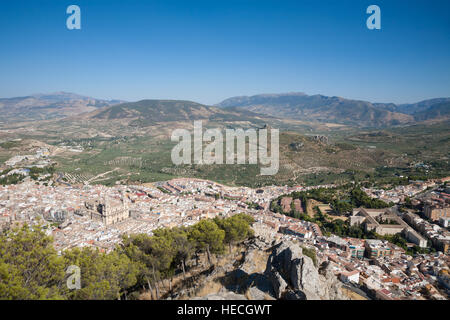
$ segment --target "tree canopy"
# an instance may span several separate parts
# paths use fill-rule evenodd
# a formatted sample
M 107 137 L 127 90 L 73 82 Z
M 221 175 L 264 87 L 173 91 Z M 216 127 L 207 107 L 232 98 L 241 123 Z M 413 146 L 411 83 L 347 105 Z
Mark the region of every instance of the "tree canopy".
M 211 255 L 223 253 L 225 244 L 235 244 L 253 235 L 251 227 L 253 220 L 250 216 L 239 214 L 225 219 L 202 220 L 193 226 L 154 230 L 153 235 L 139 234 L 123 236 L 121 245 L 107 253 L 97 248 L 76 248 L 65 250 L 60 254 L 53 248 L 53 240 L 41 226 L 29 226 L 15 227 L 0 234 L 0 299 L 19 299 L 23 300 L 50 299 L 99 299 L 120 299 L 145 285 L 158 289 L 158 284 L 161 280 L 171 278 L 177 270 L 185 274 L 186 262 L 196 254 L 206 252 L 211 264 Z M 80 289 L 68 289 L 67 282 L 71 274 L 67 272 L 69 266 L 77 266 L 80 271 Z

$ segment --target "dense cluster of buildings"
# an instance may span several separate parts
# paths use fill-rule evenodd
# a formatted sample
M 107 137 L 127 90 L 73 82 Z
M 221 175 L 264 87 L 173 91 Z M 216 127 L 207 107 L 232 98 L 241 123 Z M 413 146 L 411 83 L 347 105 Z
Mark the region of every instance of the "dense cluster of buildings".
M 447 254 L 450 252 L 450 232 L 445 228 L 421 218 L 418 214 L 417 214 L 410 211 L 403 214 L 403 219 L 408 222 L 408 224 L 412 226 L 417 230 L 426 238 L 437 248 L 441 251 Z
M 411 198 L 424 191 L 435 186 L 437 182 L 429 180 L 431 181 L 415 181 L 407 185 L 401 185 L 391 189 L 387 190 L 383 189 L 369 188 L 362 188 L 370 197 L 379 199 L 384 201 L 387 203 L 391 202 L 396 203 L 403 202 L 407 196 L 408 197 Z
M 441 222 L 441 224 L 448 224 L 450 220 L 450 194 L 446 192 L 433 192 L 430 197 L 427 198 L 424 202 L 423 212 L 427 218 L 433 221 L 437 222 Z
M 438 299 L 443 300 L 448 298 L 449 289 L 448 282 L 448 273 L 450 262 L 450 257 L 442 252 L 431 254 L 422 254 L 415 257 L 406 254 L 405 250 L 385 240 L 369 239 L 344 238 L 334 235 L 328 237 L 321 234 L 317 225 L 278 214 L 269 212 L 258 214 L 257 221 L 273 229 L 281 239 L 297 240 L 301 245 L 315 250 L 319 265 L 325 261 L 330 264 L 335 274 L 344 282 L 375 299 Z M 320 232 L 313 231 L 316 227 Z M 299 228 L 302 232 L 296 232 Z
M 220 215 L 226 216 L 242 212 L 254 214 L 268 208 L 268 200 L 290 191 L 288 187 L 268 187 L 259 189 L 243 188 L 231 188 L 208 181 L 193 179 L 178 179 L 145 186 L 123 186 L 107 187 L 100 185 L 71 186 L 66 184 L 45 186 L 29 180 L 16 185 L 0 186 L 0 228 L 5 228 L 15 224 L 45 224 L 49 234 L 54 236 L 56 247 L 60 250 L 77 246 L 95 246 L 109 251 L 121 241 L 121 234 L 143 233 L 152 234 L 152 230 L 164 227 L 189 226 L 205 218 L 213 218 Z
M 386 235 L 394 235 L 400 233 L 402 233 L 407 240 L 423 248 L 427 247 L 427 240 L 423 237 L 404 221 L 401 217 L 394 213 L 389 209 L 371 209 L 359 208 L 354 210 L 350 218 L 350 225 L 357 225 L 355 224 L 363 225 L 366 231 L 374 231 L 378 234 L 383 236 Z
M 335 273 L 343 282 L 351 284 L 369 294 L 372 298 L 385 299 L 419 299 L 430 298 L 443 300 L 447 298 L 448 287 L 444 286 L 441 277 L 448 271 L 449 257 L 440 252 L 413 257 L 405 254 L 404 249 L 383 240 L 344 238 L 335 236 L 327 238 L 318 238 L 316 244 L 318 256 L 321 262 L 328 261 L 332 266 Z
M 117 185 L 113 187 L 97 185 L 72 186 L 67 184 L 43 185 L 29 180 L 16 185 L 0 186 L 0 228 L 6 228 L 14 224 L 43 224 L 47 233 L 53 236 L 56 249 L 62 251 L 69 248 L 89 246 L 108 251 L 120 243 L 123 235 L 140 233 L 151 234 L 155 229 L 165 227 L 190 226 L 202 219 L 233 215 L 242 212 L 252 215 L 257 220 L 254 227 L 263 226 L 272 233 L 271 237 L 294 239 L 303 246 L 315 250 L 319 263 L 326 261 L 330 263 L 336 275 L 343 281 L 369 293 L 374 297 L 382 299 L 419 299 L 423 298 L 446 299 L 445 290 L 449 290 L 449 264 L 448 247 L 443 246 L 441 252 L 413 257 L 406 254 L 402 248 L 383 240 L 357 239 L 323 235 L 318 224 L 289 217 L 269 210 L 270 201 L 282 195 L 313 188 L 278 186 L 263 187 L 256 189 L 244 187 L 229 187 L 211 181 L 187 178 L 181 178 L 158 183 L 141 185 Z M 395 234 L 400 232 L 410 241 L 421 247 L 427 246 L 427 241 L 448 241 L 448 231 L 409 212 L 402 215 L 391 210 L 370 210 L 359 207 L 349 218 L 350 224 L 360 224 L 380 234 Z M 300 202 L 284 196 L 282 205 L 300 211 L 302 207 Z
M 35 154 L 23 155 L 17 155 L 4 162 L 4 166 L 7 168 L 12 168 L 20 165 L 33 166 L 42 168 L 47 166 L 50 164 L 49 159 L 50 152 L 48 148 L 44 147 L 38 147 Z

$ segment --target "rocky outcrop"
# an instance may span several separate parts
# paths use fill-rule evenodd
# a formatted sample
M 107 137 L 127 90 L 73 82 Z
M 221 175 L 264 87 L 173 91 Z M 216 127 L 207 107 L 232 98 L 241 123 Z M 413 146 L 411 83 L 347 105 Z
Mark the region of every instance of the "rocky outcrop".
M 339 281 L 328 266 L 320 273 L 318 269 L 314 264 L 311 258 L 303 255 L 301 247 L 289 241 L 286 241 L 274 246 L 272 254 L 269 257 L 265 274 L 271 281 L 276 298 L 316 300 L 323 299 L 345 299 L 340 290 L 341 286 Z
M 280 274 L 278 271 L 274 270 L 268 276 L 272 284 L 276 299 L 280 299 L 286 290 L 288 286 L 288 285 L 284 279 Z
M 257 248 L 263 250 L 267 249 L 273 246 L 278 240 L 280 236 L 273 228 L 269 227 L 263 223 L 257 222 L 253 224 L 254 235 L 254 239 L 249 242 L 249 248 Z
M 240 299 L 262 300 L 273 299 L 300 300 L 348 300 L 341 290 L 342 286 L 329 265 L 325 263 L 318 268 L 310 257 L 304 255 L 301 247 L 296 243 L 289 241 L 283 241 L 274 245 L 270 238 L 266 239 L 255 237 L 246 243 L 246 250 L 243 257 L 238 266 L 230 266 L 217 267 L 205 278 L 200 287 L 207 286 L 215 281 L 222 284 L 220 289 L 214 293 L 210 292 L 204 296 L 196 297 L 195 299 L 217 300 Z
M 321 268 L 320 273 L 319 280 L 320 278 L 321 285 L 323 292 L 323 296 L 327 297 L 330 300 L 346 300 L 350 299 L 342 292 L 342 284 L 334 274 L 329 264 L 325 263 Z

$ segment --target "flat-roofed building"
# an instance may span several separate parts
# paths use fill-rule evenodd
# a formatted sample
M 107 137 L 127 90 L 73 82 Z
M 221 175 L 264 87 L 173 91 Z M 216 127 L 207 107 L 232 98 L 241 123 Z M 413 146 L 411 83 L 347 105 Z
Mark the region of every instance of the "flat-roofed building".
M 366 252 L 366 256 L 371 259 L 375 259 L 380 257 L 393 255 L 390 247 L 387 241 L 375 239 L 367 239 L 365 242 Z
M 351 271 L 345 271 L 340 273 L 340 277 L 343 282 L 348 282 L 359 283 L 359 279 L 360 273 L 358 270 L 355 270 Z
M 427 218 L 433 221 L 437 221 L 441 218 L 450 218 L 450 207 L 446 204 L 441 204 L 429 202 L 425 204 L 424 209 L 424 213 Z

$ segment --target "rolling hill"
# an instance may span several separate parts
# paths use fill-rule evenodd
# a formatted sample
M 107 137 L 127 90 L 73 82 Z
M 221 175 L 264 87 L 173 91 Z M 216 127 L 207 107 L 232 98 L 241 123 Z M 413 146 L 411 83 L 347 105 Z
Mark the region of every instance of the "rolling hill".
M 130 125 L 141 126 L 148 126 L 158 123 L 182 121 L 206 120 L 216 122 L 230 121 L 233 122 L 244 122 L 259 123 L 262 117 L 255 113 L 242 109 L 231 108 L 229 109 L 222 109 L 215 107 L 203 105 L 192 101 L 174 100 L 141 100 L 141 101 L 129 103 L 124 103 L 101 109 L 87 114 L 86 117 L 90 119 L 117 120 L 128 120 Z M 263 118 L 268 118 L 268 116 L 263 116 Z

